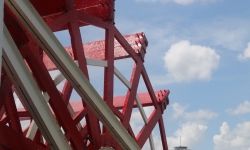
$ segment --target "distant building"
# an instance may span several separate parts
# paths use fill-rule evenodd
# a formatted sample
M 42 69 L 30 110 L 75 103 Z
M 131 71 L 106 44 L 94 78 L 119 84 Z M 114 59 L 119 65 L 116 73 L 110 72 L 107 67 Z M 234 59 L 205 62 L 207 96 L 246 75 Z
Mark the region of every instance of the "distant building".
M 180 137 L 180 146 L 176 147 L 174 147 L 174 150 L 191 150 L 187 148 L 189 147 L 184 146 L 181 146 L 181 135 Z
M 191 150 L 186 148 L 188 148 L 189 147 L 182 146 L 178 146 L 180 147 L 175 147 L 174 146 L 175 150 Z

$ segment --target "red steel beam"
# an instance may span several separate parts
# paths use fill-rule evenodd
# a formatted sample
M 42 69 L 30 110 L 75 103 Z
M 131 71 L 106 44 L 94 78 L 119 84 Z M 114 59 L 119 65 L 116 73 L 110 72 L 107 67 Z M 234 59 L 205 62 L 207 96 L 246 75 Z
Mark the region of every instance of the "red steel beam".
M 122 121 L 123 126 L 127 129 L 128 129 L 132 111 L 134 102 L 136 97 L 138 85 L 139 85 L 139 81 L 141 73 L 142 68 L 143 66 L 142 62 L 137 62 L 139 63 L 134 66 L 130 81 L 130 83 L 132 83 L 131 89 L 129 89 L 126 95 L 126 97 L 123 108 L 122 112 L 124 116 L 124 119 Z
M 104 90 L 103 99 L 108 105 L 109 106 L 113 105 L 113 100 L 114 82 L 114 37 L 113 26 L 110 26 L 105 32 L 105 47 L 104 51 L 105 57 L 104 59 L 106 60 L 108 65 L 104 69 Z
M 101 41 L 97 41 L 84 44 L 82 46 L 84 50 L 85 57 L 99 60 L 108 60 L 106 59 L 105 58 L 105 40 L 99 40 Z M 137 34 L 133 34 L 124 36 L 124 37 L 128 43 L 133 49 L 137 54 L 138 55 L 142 50 L 144 51 L 140 53 L 146 53 L 144 52 L 146 49 L 147 43 L 148 43 L 144 33 L 135 33 Z M 114 45 L 114 59 L 116 60 L 118 59 L 129 58 L 130 56 L 122 46 L 115 40 Z M 56 68 L 56 66 L 54 64 L 46 54 L 47 53 L 43 53 L 43 61 L 46 66 L 47 69 L 50 70 L 55 70 Z M 65 49 L 69 55 L 70 56 L 74 59 L 72 47 L 65 47 Z
M 9 93 L 11 92 L 11 88 L 12 84 L 9 78 L 3 68 L 2 70 L 1 82 L 0 95 L 0 118 L 1 118 L 3 114 L 2 112 L 4 104 L 7 98 Z
M 60 28 L 62 26 L 66 26 L 69 22 L 70 21 L 71 11 L 69 11 L 59 16 L 53 20 L 49 22 L 47 22 L 47 24 L 50 28 L 52 31 L 57 31 L 59 27 Z
M 70 14 L 71 21 L 68 23 L 68 29 L 70 34 L 72 47 L 73 52 L 74 60 L 78 60 L 80 70 L 82 71 L 85 76 L 89 79 L 89 77 L 85 55 L 84 49 L 82 45 L 82 41 L 81 34 L 78 21 L 76 15 L 77 17 L 76 11 L 76 7 L 72 1 L 67 0 L 66 2 L 68 6 L 68 10 L 69 8 L 72 12 Z M 99 141 L 98 135 L 101 133 L 99 125 L 99 121 L 92 111 L 86 106 L 83 99 L 82 98 L 82 102 L 83 106 L 85 106 L 88 112 L 87 116 L 86 114 L 86 119 L 88 130 L 89 135 L 92 140 L 96 143 L 94 147 L 97 149 L 97 148 L 101 146 Z
M 163 117 L 161 116 L 158 122 L 160 131 L 161 138 L 162 142 L 162 146 L 164 150 L 168 150 L 167 139 L 164 126 Z
M 26 61 L 31 69 L 36 79 L 47 81 L 41 83 L 46 89 L 46 91 L 50 97 L 49 103 L 53 110 L 59 122 L 67 133 L 69 133 L 71 138 L 72 138 L 72 146 L 77 149 L 81 149 L 83 148 L 83 144 L 82 142 L 83 140 L 76 127 L 74 124 L 70 114 L 67 109 L 66 105 L 64 104 L 61 96 L 49 74 L 46 68 L 43 63 L 41 58 L 39 58 L 39 55 L 34 53 L 37 48 L 35 47 L 34 47 L 33 43 L 31 43 L 22 48 L 31 52 L 28 52 L 26 57 Z M 20 50 L 20 52 L 24 51 L 25 50 Z
M 75 17 L 75 14 L 73 13 L 70 14 L 71 20 L 68 25 L 69 26 L 69 30 L 70 36 L 72 47 L 71 49 L 73 53 L 74 59 L 74 60 L 78 60 L 79 66 L 79 67 L 86 77 L 89 79 L 89 77 L 88 73 L 86 60 L 85 55 L 84 49 L 82 45 L 82 41 L 81 34 L 79 27 L 78 22 Z
M 1 123 L 0 124 L 0 146 L 1 146 L 7 149 L 18 150 L 33 150 L 37 149 L 41 150 L 45 150 L 45 149 L 42 145 L 38 145 L 36 144 L 31 140 L 23 136 L 23 134 L 20 134 L 20 133 L 13 130 L 9 127 Z
M 75 113 L 77 113 L 77 114 L 74 118 L 80 121 L 78 117 L 79 115 L 83 117 L 80 118 L 83 118 L 86 114 L 87 112 L 81 104 L 83 103 L 80 101 L 73 101 L 75 102 L 70 102 L 70 104 L 72 107 Z M 166 105 L 170 102 L 169 101 L 167 96 L 169 95 L 169 90 L 165 90 L 161 91 L 161 90 L 159 91 L 155 91 L 154 93 L 157 98 L 157 105 Z M 154 106 L 154 104 L 149 94 L 150 93 L 139 93 L 138 96 L 143 107 L 152 106 Z M 114 108 L 110 108 L 114 111 L 116 108 L 116 110 L 124 108 L 123 107 L 125 102 L 126 96 L 117 96 L 115 97 L 113 102 Z M 27 112 L 24 108 L 19 108 L 18 110 L 18 114 L 23 114 L 26 112 Z M 135 101 L 134 100 L 133 107 L 133 108 L 137 108 L 138 107 Z M 29 117 L 29 114 L 27 113 L 26 115 L 22 115 L 22 117 Z M 123 115 L 120 113 L 121 114 L 119 115 L 122 119 L 124 116 L 120 116 L 120 115 Z M 77 123 L 79 123 L 78 121 Z
M 145 124 L 139 133 L 136 138 L 137 140 L 138 145 L 142 148 L 148 138 L 152 132 L 154 128 L 157 123 L 158 122 L 159 122 L 160 130 L 160 132 L 162 132 L 164 128 L 162 120 L 161 120 L 163 112 L 161 108 L 161 105 L 164 105 L 169 103 L 168 97 L 169 91 L 168 92 L 164 91 L 160 91 L 157 95 L 158 98 L 162 100 L 157 106 L 151 114 L 149 118 L 148 124 Z M 165 139 L 164 141 L 162 138 L 163 147 L 166 147 L 167 144 Z M 164 137 L 165 133 L 165 129 L 164 132 L 164 134 L 162 133 L 161 137 Z M 155 99 L 156 101 L 156 97 L 154 94 Z M 166 150 L 168 149 L 163 149 Z
M 17 112 L 17 110 L 14 99 L 12 91 L 10 91 L 7 99 L 5 103 L 5 107 L 6 113 L 10 120 L 10 122 L 9 123 L 12 128 L 16 131 L 20 133 L 22 133 L 21 125 L 19 119 Z
M 100 19 L 105 22 L 108 21 L 113 20 L 114 3 L 112 0 L 102 0 L 98 1 L 88 0 L 81 1 L 83 0 L 74 0 L 75 8 L 77 10 L 80 12 L 91 15 L 92 16 Z M 55 0 L 51 1 L 47 0 L 40 1 L 36 0 L 30 0 L 33 5 L 46 22 L 49 22 L 54 20 L 54 19 L 68 11 L 70 7 L 69 6 L 67 2 L 69 1 L 65 0 Z M 83 24 L 81 25 L 85 25 L 87 24 Z
M 142 105 L 142 106 L 146 107 L 147 106 L 154 106 L 154 104 L 149 94 L 150 93 L 139 93 L 138 96 Z M 125 99 L 125 96 L 116 96 L 118 97 L 114 97 L 114 106 L 119 109 L 121 109 L 123 107 Z M 159 91 L 155 91 L 154 93 L 157 97 L 163 93 L 167 94 L 167 95 L 169 94 L 169 90 L 165 90 L 161 91 L 161 90 Z M 164 100 L 164 103 L 169 103 L 168 99 L 160 99 L 160 97 L 157 101 L 157 104 L 163 102 Z M 136 106 L 137 108 L 137 105 L 135 101 L 133 104 L 134 109 Z
M 162 114 L 160 109 L 155 109 L 149 118 L 149 120 L 148 124 L 145 124 L 139 133 L 136 138 L 137 140 L 137 144 L 142 148 L 148 138 L 152 132 L 153 129 L 157 123 L 160 118 Z
M 114 34 L 116 39 L 119 43 L 126 51 L 130 56 L 136 63 L 140 60 L 140 57 L 130 45 L 128 42 L 122 35 L 115 26 L 114 28 Z
M 155 107 L 156 109 L 158 107 L 157 102 L 156 95 L 152 93 L 154 93 L 153 88 L 150 81 L 145 68 L 144 66 L 142 69 L 142 76 L 147 89 L 152 100 Z
M 85 24 L 89 25 L 90 24 L 97 27 L 101 28 L 106 29 L 108 28 L 108 24 L 107 22 L 103 22 L 102 20 L 97 17 L 95 17 L 89 14 L 77 11 L 77 17 L 80 23 L 83 23 L 80 25 L 87 25 Z
M 62 94 L 62 98 L 66 106 L 68 105 L 72 91 L 73 91 L 73 88 L 68 81 L 66 81 L 63 87 Z

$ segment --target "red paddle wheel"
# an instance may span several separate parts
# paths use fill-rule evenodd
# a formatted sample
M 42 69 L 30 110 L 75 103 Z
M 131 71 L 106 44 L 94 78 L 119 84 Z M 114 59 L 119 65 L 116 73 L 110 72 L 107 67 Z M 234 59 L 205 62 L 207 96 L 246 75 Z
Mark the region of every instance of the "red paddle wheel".
M 0 97 L 0 149 L 26 150 L 43 149 L 73 149 L 77 150 L 122 149 L 134 150 L 141 149 L 148 139 L 151 149 L 154 149 L 152 132 L 157 124 L 159 127 L 163 150 L 168 150 L 162 114 L 169 103 L 168 96 L 169 90 L 154 91 L 151 84 L 144 66 L 144 59 L 148 42 L 144 33 L 139 33 L 123 36 L 114 25 L 114 0 L 9 0 L 5 0 L 4 9 L 3 46 Z M 86 26 L 95 26 L 105 31 L 105 40 L 82 44 L 80 28 Z M 98 93 L 91 83 L 91 75 L 87 66 L 95 66 L 103 68 L 103 91 Z M 116 61 L 128 59 L 134 63 L 129 80 L 123 75 L 115 65 Z M 67 30 L 70 36 L 71 47 L 63 48 L 61 44 L 56 38 L 52 32 Z M 140 128 L 132 129 L 131 118 L 135 112 L 140 112 L 142 120 Z M 117 81 L 126 88 L 125 96 L 116 96 L 114 92 Z M 147 92 L 137 94 L 139 83 L 143 83 Z M 149 107 L 153 110 L 148 117 L 145 113 L 144 107 Z M 52 71 L 57 73 L 56 77 L 51 75 Z M 76 95 L 81 99 L 75 100 Z M 129 66 L 123 64 L 124 68 Z

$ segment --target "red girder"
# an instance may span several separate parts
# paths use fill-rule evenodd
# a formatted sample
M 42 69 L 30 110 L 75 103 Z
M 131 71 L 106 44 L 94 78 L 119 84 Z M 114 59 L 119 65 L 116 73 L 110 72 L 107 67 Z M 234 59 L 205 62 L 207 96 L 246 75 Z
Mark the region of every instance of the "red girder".
M 41 1 L 37 0 L 29 0 L 31 2 L 52 31 L 69 30 L 71 41 L 71 46 L 64 48 L 72 59 L 78 61 L 79 67 L 86 77 L 89 78 L 86 58 L 106 61 L 107 65 L 104 69 L 103 99 L 116 116 L 119 118 L 121 123 L 141 149 L 152 132 L 158 122 L 163 149 L 168 150 L 162 115 L 169 102 L 168 96 L 169 90 L 157 91 L 154 92 L 143 63 L 148 43 L 144 33 L 139 33 L 123 36 L 114 25 L 114 0 L 55 0 L 51 1 L 45 0 Z M 19 50 L 26 64 L 33 76 L 41 92 L 49 94 L 49 99 L 48 104 L 58 123 L 65 133 L 64 134 L 72 149 L 81 150 L 84 148 L 84 140 L 89 136 L 95 145 L 90 144 L 86 145 L 88 150 L 98 150 L 102 146 L 112 147 L 118 150 L 122 149 L 120 146 L 105 127 L 99 125 L 99 121 L 95 115 L 91 110 L 84 102 L 84 100 L 75 102 L 70 101 L 73 92 L 73 88 L 67 80 L 64 83 L 62 91 L 59 91 L 49 74 L 49 70 L 57 70 L 56 66 L 37 43 L 32 36 L 9 8 L 5 4 L 4 15 L 4 22 Z M 37 129 L 33 141 L 25 137 L 31 125 L 23 129 L 21 127 L 21 121 L 26 120 L 32 120 L 30 112 L 26 108 L 25 104 L 23 103 L 24 108 L 17 108 L 14 101 L 14 93 L 18 94 L 13 85 L 10 79 L 2 68 L 0 95 L 0 149 L 50 149 L 48 144 L 43 139 L 42 133 Z M 131 88 L 128 89 L 126 95 L 122 96 L 114 96 L 114 76 L 115 72 L 114 63 L 117 59 L 132 58 L 134 65 L 130 79 Z M 150 106 L 154 108 L 148 120 L 136 136 L 130 124 L 131 115 L 133 112 L 133 108 L 139 107 L 135 101 L 137 94 L 138 96 L 143 107 Z M 101 28 L 105 30 L 105 40 L 82 44 L 82 41 L 79 26 L 92 25 Z M 139 82 L 141 77 L 146 86 L 147 92 L 138 94 L 137 93 Z M 81 123 L 82 119 L 86 119 L 86 123 Z M 19 100 L 22 101 L 19 96 Z
M 17 108 L 16 108 L 13 95 L 11 91 L 10 90 L 8 97 L 5 102 L 5 108 L 6 114 L 10 120 L 10 127 L 11 127 L 17 132 L 22 133 L 21 125 L 19 119 L 17 112 Z
M 39 145 L 35 143 L 31 140 L 27 138 L 18 132 L 17 132 L 11 128 L 7 126 L 1 122 L 0 123 L 0 148 L 6 149 L 9 150 L 9 149 L 14 150 L 18 150 L 16 149 L 23 150 L 32 150 L 36 149 L 45 150 L 45 145 L 39 144 Z
M 69 133 L 66 134 L 70 134 L 70 138 L 72 138 L 72 140 L 71 144 L 72 144 L 74 148 L 80 149 L 84 146 L 83 145 L 82 141 L 84 140 L 80 135 L 76 127 L 73 123 L 73 122 L 72 118 L 70 114 L 67 110 L 67 106 L 63 103 L 64 104 L 60 103 L 63 102 L 62 98 L 59 92 L 55 86 L 53 81 L 50 76 L 45 66 L 42 62 L 41 57 L 39 60 L 39 55 L 35 55 L 35 53 L 31 51 L 29 51 L 26 56 L 26 60 L 33 73 L 35 78 L 41 81 L 44 80 L 47 82 L 41 82 L 42 85 L 46 90 L 50 97 L 49 103 L 56 115 L 58 120 L 59 120 L 59 124 L 61 124 L 65 131 Z M 28 45 L 24 47 L 27 50 L 34 50 L 34 46 L 28 44 Z
M 78 60 L 79 66 L 79 67 L 86 77 L 89 79 L 89 75 L 88 73 L 86 59 L 84 50 L 82 46 L 82 42 L 81 35 L 79 27 L 77 18 L 76 17 L 71 15 L 71 20 L 68 24 L 68 28 L 70 35 L 71 39 L 72 49 L 74 60 Z M 91 110 L 87 107 L 86 108 L 88 112 L 88 113 L 86 116 L 86 121 L 88 122 L 87 126 L 90 137 L 96 144 L 92 147 L 96 149 L 99 147 L 101 147 L 102 146 L 98 144 L 100 143 L 97 135 L 98 135 L 101 133 L 99 125 L 99 122 L 97 118 Z M 68 1 L 65 3 L 68 5 L 68 9 L 72 11 L 77 9 L 76 6 L 74 6 L 72 2 Z M 84 100 L 82 100 L 83 107 L 84 106 L 86 106 L 84 102 Z M 75 13 L 71 13 L 74 15 L 75 15 Z
M 134 102 L 136 95 L 137 89 L 138 87 L 141 74 L 142 67 L 142 62 L 139 62 L 139 64 L 135 65 L 133 69 L 130 81 L 132 84 L 131 89 L 127 91 L 127 93 L 123 108 L 122 112 L 124 116 L 124 119 L 122 120 L 123 126 L 127 129 L 128 129 L 132 111 Z
M 105 59 L 105 40 L 100 40 L 102 41 L 97 41 L 84 44 L 82 44 L 82 46 L 84 50 L 85 57 L 88 58 L 99 60 L 107 60 L 109 59 Z M 137 34 L 133 34 L 124 36 L 124 37 L 126 40 L 131 46 L 138 55 L 143 55 L 141 54 L 146 53 L 146 47 L 148 43 L 144 33 L 135 33 Z M 114 58 L 115 60 L 127 58 L 131 57 L 121 45 L 115 39 L 114 46 Z M 57 69 L 53 62 L 50 59 L 46 54 L 44 51 L 43 56 L 43 61 L 46 66 L 47 69 L 49 70 L 53 70 Z M 70 56 L 74 59 L 72 47 L 65 47 L 65 49 L 69 55 Z
M 0 111 L 1 109 L 0 115 L 0 119 L 3 114 L 3 106 L 5 102 L 6 98 L 7 100 L 8 95 L 11 91 L 11 86 L 12 84 L 4 69 L 2 69 L 1 83 L 0 94 Z
M 96 1 L 90 0 L 74 0 L 74 2 L 75 10 L 94 16 L 104 21 L 108 21 L 113 20 L 113 17 L 112 12 L 114 8 L 113 9 L 112 1 L 108 0 L 94 0 Z M 33 5 L 46 22 L 48 22 L 52 21 L 59 16 L 62 15 L 69 10 L 70 7 L 66 0 L 52 0 L 54 1 L 46 0 L 41 1 L 35 0 L 30 0 Z M 80 26 L 87 25 L 89 24 L 84 23 L 86 24 L 80 24 Z
M 70 104 L 72 107 L 75 113 L 77 113 L 74 120 L 75 121 L 78 123 L 80 120 L 78 119 L 82 119 L 87 113 L 86 109 L 81 105 L 83 103 L 80 101 L 72 101 L 74 102 L 70 102 Z M 157 105 L 158 105 L 163 108 L 166 108 L 166 105 L 170 104 L 168 99 L 169 91 L 168 90 L 164 90 L 162 91 L 158 91 L 154 92 L 154 93 L 157 98 Z M 154 106 L 154 104 L 151 99 L 149 95 L 149 93 L 139 93 L 138 96 L 143 107 Z M 112 110 L 118 110 L 123 108 L 126 97 L 127 96 L 116 96 L 114 97 L 113 98 L 113 106 L 114 106 Z M 30 116 L 27 111 L 23 108 L 19 108 L 18 111 L 19 116 L 25 117 L 29 117 Z M 136 102 L 134 102 L 133 107 L 133 108 L 137 108 L 138 107 Z M 162 112 L 163 114 L 163 111 L 166 109 L 163 109 Z M 78 122 L 75 120 L 79 120 Z M 82 118 L 79 118 L 80 117 Z

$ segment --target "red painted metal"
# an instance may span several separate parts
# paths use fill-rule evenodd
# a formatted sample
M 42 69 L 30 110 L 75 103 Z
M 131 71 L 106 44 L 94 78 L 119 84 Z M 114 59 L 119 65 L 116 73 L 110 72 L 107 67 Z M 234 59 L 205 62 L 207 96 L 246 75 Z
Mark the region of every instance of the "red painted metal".
M 10 121 L 9 123 L 10 127 L 11 127 L 16 131 L 20 133 L 22 133 L 21 125 L 19 119 L 18 115 L 17 114 L 17 108 L 16 108 L 12 92 L 10 90 L 8 98 L 6 99 L 5 104 L 6 115 L 9 117 Z
M 100 40 L 102 41 L 98 41 L 82 44 L 82 46 L 84 50 L 85 57 L 88 58 L 99 60 L 107 60 L 109 59 L 105 59 L 105 40 Z M 148 43 L 144 33 L 137 33 L 135 34 L 134 34 L 123 36 L 136 53 L 141 55 L 146 52 L 144 52 Z M 121 45 L 115 40 L 114 45 L 114 52 L 113 50 L 114 59 L 117 60 L 131 57 Z M 47 53 L 43 53 L 43 61 L 46 66 L 47 69 L 49 70 L 53 70 L 57 69 L 53 62 L 50 59 L 46 54 Z M 71 58 L 74 59 L 72 46 L 68 47 L 65 47 L 65 49 Z
M 164 126 L 163 117 L 161 116 L 159 120 L 159 126 L 162 142 L 162 146 L 164 150 L 167 149 L 168 149 L 167 140 L 167 139 Z
M 86 58 L 98 60 L 103 60 L 107 62 L 107 67 L 104 68 L 103 99 L 131 136 L 136 141 L 141 149 L 157 124 L 159 125 L 160 134 L 162 141 L 162 146 L 164 150 L 168 150 L 162 114 L 169 103 L 169 90 L 157 91 L 154 92 L 143 63 L 148 43 L 144 33 L 139 33 L 123 36 L 114 25 L 114 0 L 45 0 L 41 1 L 37 0 L 30 0 L 30 1 L 53 32 L 64 30 L 69 30 L 71 41 L 71 46 L 64 49 L 66 50 L 73 60 L 78 61 L 79 67 L 86 77 L 89 78 Z M 4 15 L 4 22 L 7 27 L 23 58 L 41 91 L 48 94 L 50 98 L 48 104 L 58 123 L 62 127 L 64 134 L 72 149 L 81 150 L 84 148 L 84 140 L 89 137 L 94 144 L 87 144 L 87 150 L 97 150 L 103 146 L 112 147 L 117 150 L 122 149 L 119 145 L 107 130 L 100 124 L 98 119 L 83 101 L 72 101 L 70 97 L 74 96 L 73 88 L 67 80 L 64 83 L 62 90 L 58 89 L 50 76 L 49 71 L 58 69 L 42 49 L 38 45 L 22 24 L 16 17 L 9 8 L 5 4 Z M 2 68 L 0 95 L 0 149 L 50 149 L 47 143 L 43 139 L 43 135 L 38 129 L 33 140 L 26 138 L 26 134 L 31 125 L 28 123 L 27 127 L 21 127 L 24 120 L 32 120 L 31 116 L 19 96 L 9 78 Z M 123 96 L 114 96 L 114 61 L 126 58 L 134 60 L 134 65 L 130 79 L 131 88 L 127 90 L 127 94 Z M 143 107 L 151 106 L 153 111 L 148 119 L 148 123 L 145 123 L 137 135 L 130 124 L 131 118 L 134 108 L 138 107 L 135 101 L 137 94 Z M 101 41 L 97 41 L 83 44 L 79 28 L 87 25 L 95 26 L 105 30 L 105 39 Z M 147 92 L 139 94 L 137 92 L 139 81 L 143 81 L 146 86 Z M 23 108 L 15 105 L 14 98 L 19 100 L 23 104 Z M 16 93 L 17 97 L 13 97 Z
M 39 52 L 39 47 L 36 46 L 36 45 L 30 37 L 30 42 L 26 45 L 22 47 L 19 49 L 22 54 L 23 51 L 27 51 L 25 59 L 27 63 L 33 74 L 33 75 L 37 82 L 37 83 L 41 85 L 38 87 L 43 87 L 41 90 L 48 93 L 50 97 L 49 103 L 58 120 L 60 125 L 62 125 L 63 129 L 69 134 L 72 139 L 71 143 L 73 147 L 74 148 L 79 149 L 84 146 L 83 145 L 81 141 L 83 140 L 73 122 L 73 120 L 70 114 L 67 110 L 66 106 L 63 102 L 62 98 L 59 92 L 55 86 L 49 74 L 38 53 L 36 52 Z
M 124 116 L 124 119 L 122 120 L 123 126 L 127 129 L 128 129 L 132 111 L 134 102 L 136 95 L 140 77 L 142 68 L 142 62 L 138 62 L 140 63 L 135 66 L 134 66 L 130 81 L 132 84 L 132 86 L 130 90 L 128 90 L 124 104 L 122 112 Z
M 82 119 L 85 116 L 87 112 L 83 106 L 81 104 L 83 103 L 80 101 L 71 101 L 70 104 L 77 115 L 74 117 L 79 119 L 76 120 Z M 168 97 L 169 91 L 167 90 L 163 90 L 165 91 L 157 91 L 153 93 L 158 97 L 157 101 L 157 105 L 159 105 L 161 109 L 161 107 L 165 107 L 169 102 L 167 95 Z M 113 97 L 113 104 L 111 109 L 114 110 L 119 110 L 123 109 L 124 104 L 126 97 L 127 96 L 117 96 Z M 153 103 L 148 93 L 139 93 L 138 96 L 143 107 L 153 106 Z M 24 108 L 20 108 L 16 111 L 18 111 L 19 116 L 25 117 L 29 117 L 29 115 L 25 109 Z M 121 113 L 117 113 L 118 118 L 121 118 L 122 121 L 124 117 L 120 111 L 117 111 Z M 138 107 L 136 103 L 135 101 L 132 108 L 136 108 Z M 81 115 L 81 118 L 77 118 L 80 117 Z M 162 95 L 163 93 L 163 97 Z
M 15 150 L 19 149 L 22 150 L 34 150 L 36 149 L 45 150 L 45 145 L 41 145 L 39 142 L 39 145 L 31 140 L 27 138 L 18 132 L 17 132 L 10 127 L 7 126 L 1 122 L 0 123 L 0 146 L 1 146 L 0 148 L 10 150 L 8 149 Z

